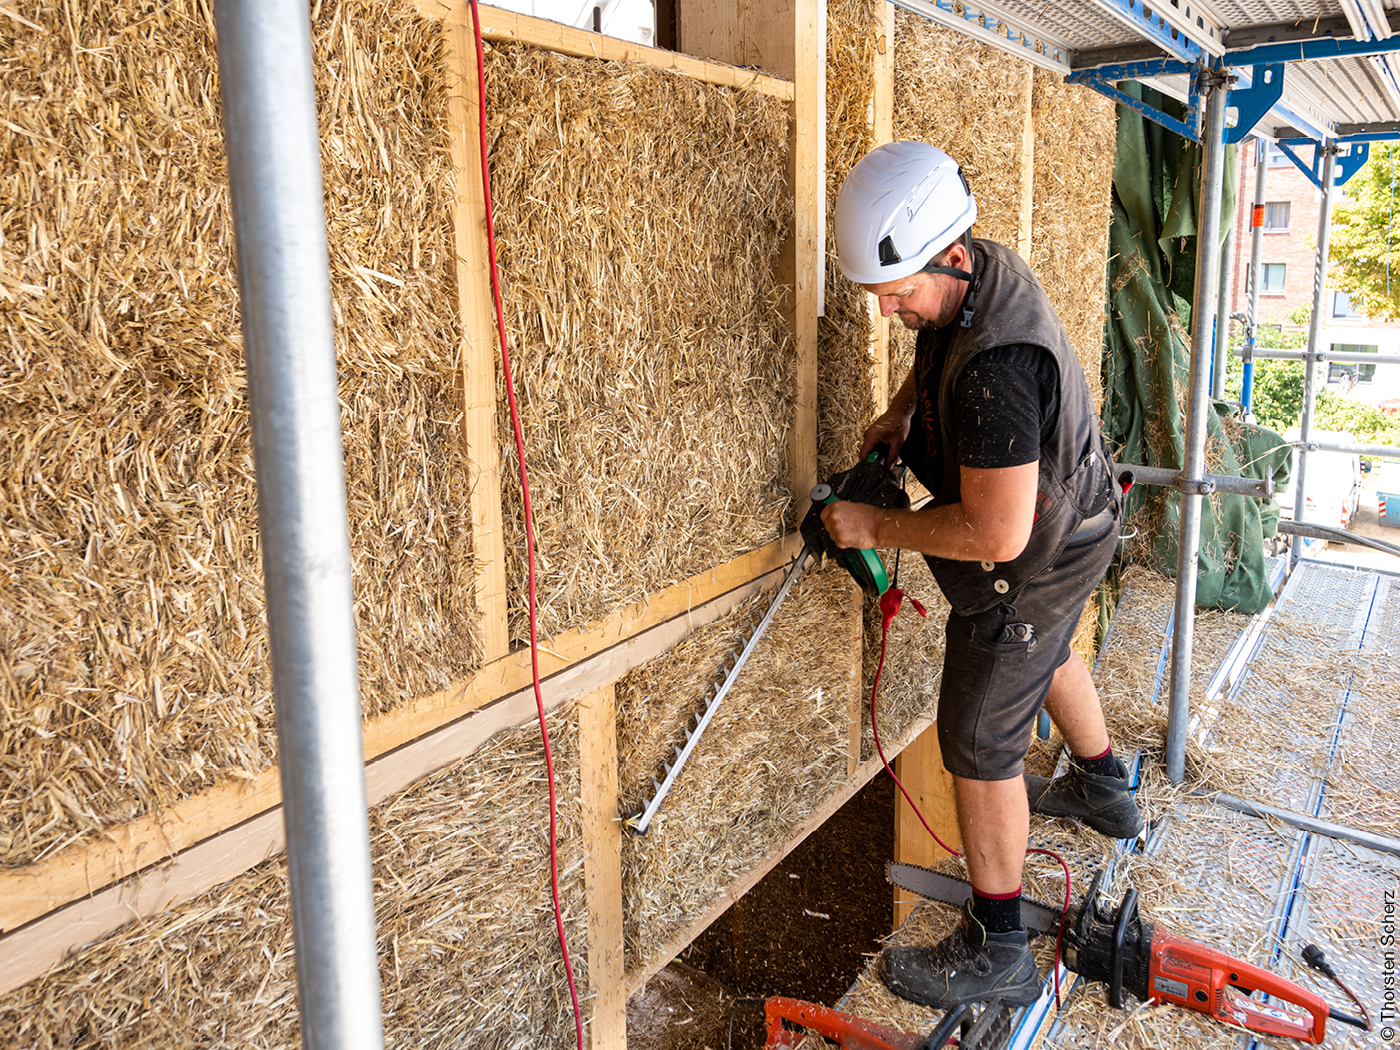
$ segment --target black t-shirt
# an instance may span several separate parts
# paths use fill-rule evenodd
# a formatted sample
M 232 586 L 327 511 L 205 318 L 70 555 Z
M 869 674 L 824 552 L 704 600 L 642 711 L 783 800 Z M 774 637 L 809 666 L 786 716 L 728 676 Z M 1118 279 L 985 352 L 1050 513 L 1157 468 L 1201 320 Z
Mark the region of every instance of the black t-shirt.
M 988 349 L 976 355 L 964 369 L 954 388 L 959 465 L 979 469 L 993 469 L 1017 466 L 1040 460 L 1042 445 L 1048 443 L 1060 421 L 1060 375 L 1051 351 L 1032 344 L 1009 344 Z M 924 374 L 923 403 L 915 408 L 925 433 L 937 443 L 938 425 L 937 389 L 948 342 L 946 330 L 924 340 L 915 364 Z M 916 472 L 933 493 L 940 490 L 943 470 L 941 456 L 929 455 Z M 1109 503 L 1109 478 L 1105 470 L 1103 486 L 1095 498 L 1092 513 L 1096 513 Z

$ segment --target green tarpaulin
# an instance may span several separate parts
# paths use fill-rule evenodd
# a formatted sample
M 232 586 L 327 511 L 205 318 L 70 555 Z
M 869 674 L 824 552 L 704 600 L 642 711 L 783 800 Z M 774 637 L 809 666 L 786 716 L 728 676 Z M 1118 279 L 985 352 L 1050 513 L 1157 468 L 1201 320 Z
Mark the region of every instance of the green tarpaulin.
M 1201 147 L 1119 106 L 1108 274 L 1109 316 L 1106 335 L 1104 424 L 1116 461 L 1181 469 L 1184 458 L 1192 299 L 1194 290 Z M 1265 570 L 1264 539 L 1274 534 L 1278 518 L 1277 504 L 1239 496 L 1211 495 L 1204 504 L 1196 604 L 1257 613 L 1272 597 Z M 1287 487 L 1293 454 L 1272 431 L 1243 422 L 1237 406 L 1217 401 L 1208 423 L 1207 470 L 1212 473 L 1274 478 L 1277 489 Z M 1135 557 L 1168 576 L 1176 575 L 1181 497 L 1176 491 L 1136 486 L 1129 496 L 1129 521 L 1140 530 L 1143 540 L 1130 547 Z M 1234 147 L 1228 147 L 1221 233 L 1229 228 L 1235 208 Z M 1180 117 L 1182 107 L 1152 90 L 1127 84 L 1124 89 L 1158 108 Z

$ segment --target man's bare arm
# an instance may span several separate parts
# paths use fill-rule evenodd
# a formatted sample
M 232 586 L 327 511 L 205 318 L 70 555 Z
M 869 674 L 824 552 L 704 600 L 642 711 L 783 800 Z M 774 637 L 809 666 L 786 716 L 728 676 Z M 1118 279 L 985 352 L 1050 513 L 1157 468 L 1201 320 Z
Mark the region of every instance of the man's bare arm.
M 920 511 L 888 510 L 846 501 L 831 504 L 821 515 L 828 531 L 839 546 L 857 548 L 900 548 L 958 561 L 1011 561 L 1025 549 L 1034 519 L 1038 474 L 1038 461 L 1007 468 L 960 468 L 962 502 Z

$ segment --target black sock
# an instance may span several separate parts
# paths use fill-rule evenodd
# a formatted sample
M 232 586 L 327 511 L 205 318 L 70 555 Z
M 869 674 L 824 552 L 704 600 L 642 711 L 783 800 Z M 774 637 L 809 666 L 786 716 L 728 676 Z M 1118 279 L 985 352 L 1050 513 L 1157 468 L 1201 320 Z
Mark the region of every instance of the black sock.
M 1081 771 L 1091 775 L 1115 778 L 1119 776 L 1118 764 L 1113 755 L 1111 746 L 1100 755 L 1088 758 L 1073 755 L 1073 764 Z
M 972 900 L 972 914 L 988 933 L 1006 933 L 1022 929 L 1020 909 L 1021 890 L 1005 895 L 986 895 L 974 888 Z

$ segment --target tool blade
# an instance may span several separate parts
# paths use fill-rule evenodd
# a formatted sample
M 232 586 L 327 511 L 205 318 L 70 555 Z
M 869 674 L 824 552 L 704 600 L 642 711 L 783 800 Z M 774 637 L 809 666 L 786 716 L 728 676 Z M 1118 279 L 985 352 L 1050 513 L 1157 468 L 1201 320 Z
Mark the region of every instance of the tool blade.
M 916 865 L 891 862 L 887 868 L 887 879 L 891 884 L 929 899 L 959 907 L 971 896 L 972 887 L 967 881 Z M 1044 933 L 1055 933 L 1060 929 L 1062 918 L 1061 909 L 1023 896 L 1021 902 L 1022 923 L 1029 929 Z

